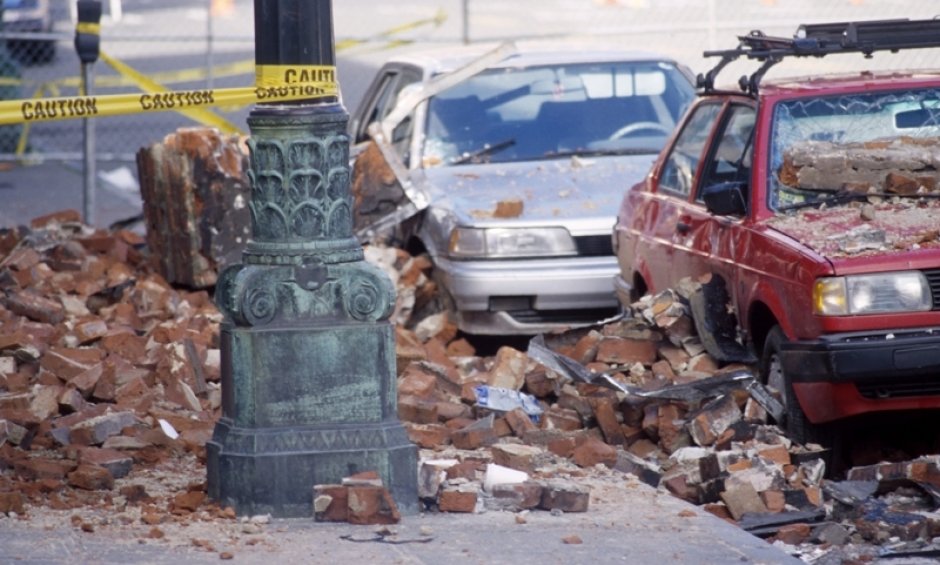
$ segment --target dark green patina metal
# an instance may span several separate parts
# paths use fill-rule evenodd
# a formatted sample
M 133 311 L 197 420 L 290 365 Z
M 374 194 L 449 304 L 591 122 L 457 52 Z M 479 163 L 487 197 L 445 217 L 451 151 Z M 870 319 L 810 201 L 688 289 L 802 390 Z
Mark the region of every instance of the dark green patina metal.
M 222 327 L 223 414 L 207 446 L 209 496 L 243 514 L 269 513 L 284 517 L 312 515 L 312 485 L 335 482 L 360 471 L 378 470 L 403 514 L 417 511 L 416 452 L 397 416 L 394 332 L 388 319 L 394 306 L 394 286 L 381 270 L 364 261 L 362 248 L 353 234 L 349 160 L 348 113 L 336 99 L 329 97 L 297 103 L 255 106 L 249 117 L 252 238 L 244 251 L 242 263 L 225 269 L 218 280 L 215 299 L 226 318 Z M 331 1 L 330 0 L 255 0 L 257 65 L 333 65 Z

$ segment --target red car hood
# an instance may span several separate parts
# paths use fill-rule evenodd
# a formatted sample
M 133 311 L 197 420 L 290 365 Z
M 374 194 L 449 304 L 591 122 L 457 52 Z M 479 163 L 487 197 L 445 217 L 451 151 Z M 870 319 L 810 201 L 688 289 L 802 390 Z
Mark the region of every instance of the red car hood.
M 808 209 L 777 216 L 767 221 L 769 226 L 797 240 L 818 253 L 831 259 L 843 257 L 868 256 L 917 250 L 931 247 L 940 248 L 940 201 L 930 200 L 922 203 L 911 199 L 876 204 L 856 203 L 820 209 Z

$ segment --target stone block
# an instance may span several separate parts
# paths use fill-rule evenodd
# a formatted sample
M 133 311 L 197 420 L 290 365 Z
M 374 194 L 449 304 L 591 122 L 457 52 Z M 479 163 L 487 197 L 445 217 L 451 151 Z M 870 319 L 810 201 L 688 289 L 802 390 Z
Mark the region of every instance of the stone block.
M 89 447 L 85 447 L 80 450 L 78 460 L 79 464 L 87 464 L 101 467 L 107 470 L 113 478 L 118 479 L 125 477 L 130 473 L 133 465 L 133 457 L 114 449 L 109 449 Z
M 551 480 L 543 483 L 541 498 L 538 507 L 545 510 L 560 510 L 564 512 L 587 512 L 590 502 L 590 488 L 564 480 Z
M 449 487 L 444 489 L 440 494 L 438 501 L 439 509 L 443 512 L 468 513 L 472 513 L 476 510 L 478 498 L 478 492 L 476 488 L 471 485 L 463 485 L 456 487 Z
M 571 457 L 573 462 L 582 467 L 592 467 L 598 464 L 603 464 L 612 468 L 616 465 L 617 459 L 617 449 L 596 438 L 588 437 L 573 450 Z
M 497 484 L 492 486 L 489 493 L 490 497 L 484 499 L 484 504 L 487 509 L 515 512 L 537 508 L 541 502 L 543 487 L 538 481 L 526 481 L 521 483 L 511 484 Z
M 438 424 L 415 424 L 406 422 L 405 426 L 409 439 L 420 447 L 427 449 L 435 449 L 446 445 L 450 443 L 451 430 L 445 426 Z
M 743 515 L 750 512 L 759 513 L 767 513 L 767 508 L 761 499 L 758 493 L 750 483 L 744 482 L 728 482 L 726 485 L 727 490 L 721 493 L 721 499 L 726 505 L 734 520 L 740 520 Z
M 525 389 L 531 394 L 539 398 L 543 398 L 555 393 L 558 386 L 558 382 L 555 378 L 551 378 L 549 374 L 544 368 L 539 366 L 526 373 L 525 378 Z
M 594 414 L 596 421 L 604 436 L 607 443 L 616 446 L 621 446 L 626 444 L 626 438 L 621 427 L 621 423 L 618 419 L 613 400 L 604 398 L 593 402 Z
M 431 398 L 437 390 L 437 376 L 426 369 L 427 365 L 422 363 L 411 363 L 405 370 L 398 380 L 398 393 L 402 396 L 413 396 L 418 398 L 427 399 Z
M 6 297 L 3 303 L 7 309 L 15 314 L 23 316 L 37 322 L 53 325 L 58 324 L 65 318 L 65 312 L 62 303 L 28 291 L 22 291 Z
M 497 441 L 498 437 L 494 429 L 494 423 L 495 419 L 491 414 L 489 417 L 481 419 L 452 433 L 451 438 L 452 444 L 459 449 L 468 450 L 472 450 L 491 445 Z
M 811 528 L 809 524 L 801 523 L 789 524 L 781 526 L 774 537 L 777 540 L 787 544 L 796 546 L 805 542 L 810 536 L 811 532 Z
M 528 433 L 537 430 L 538 426 L 534 423 L 524 409 L 520 408 L 516 408 L 506 413 L 503 417 L 515 436 L 522 438 Z
M 526 472 L 531 474 L 545 454 L 543 450 L 537 447 L 525 445 L 506 443 L 493 445 L 491 448 L 493 462 L 499 465 Z
M 546 429 L 555 429 L 565 431 L 576 431 L 582 429 L 583 423 L 578 411 L 552 406 L 543 415 Z
M 508 346 L 499 347 L 493 365 L 489 372 L 487 383 L 491 386 L 520 391 L 525 383 L 527 367 L 531 362 L 526 354 Z
M 434 424 L 438 422 L 437 403 L 432 401 L 410 396 L 400 396 L 398 400 L 398 414 L 401 420 L 418 424 Z

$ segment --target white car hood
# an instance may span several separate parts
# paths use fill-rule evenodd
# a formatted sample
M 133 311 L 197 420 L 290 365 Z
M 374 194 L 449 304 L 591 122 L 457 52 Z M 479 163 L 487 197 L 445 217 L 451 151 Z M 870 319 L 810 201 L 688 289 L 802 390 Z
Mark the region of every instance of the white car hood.
M 624 192 L 648 173 L 656 155 L 578 157 L 532 162 L 463 165 L 425 169 L 419 173 L 419 185 L 426 190 L 431 202 L 431 214 L 442 220 L 446 217 L 460 225 L 520 224 L 531 225 L 562 224 L 595 218 L 610 219 L 610 227 Z

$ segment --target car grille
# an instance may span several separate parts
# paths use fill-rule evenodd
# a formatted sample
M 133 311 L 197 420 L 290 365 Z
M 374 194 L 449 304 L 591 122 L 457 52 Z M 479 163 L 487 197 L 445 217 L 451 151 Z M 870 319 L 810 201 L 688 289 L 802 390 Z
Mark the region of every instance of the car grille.
M 537 324 L 542 323 L 569 324 L 594 322 L 608 319 L 617 314 L 617 308 L 600 308 L 598 309 L 563 310 L 513 310 L 507 312 L 512 318 L 521 323 Z
M 579 256 L 610 256 L 614 254 L 613 252 L 611 235 L 576 236 L 574 239 L 577 250 Z M 937 275 L 940 278 L 940 269 Z
M 928 281 L 931 290 L 931 294 L 933 301 L 933 310 L 940 310 L 940 269 L 934 269 L 932 270 L 927 270 L 923 271 Z
M 880 382 L 876 384 L 856 383 L 859 393 L 864 397 L 870 399 L 880 399 L 940 395 L 940 381 L 935 377 L 924 377 L 887 382 Z

